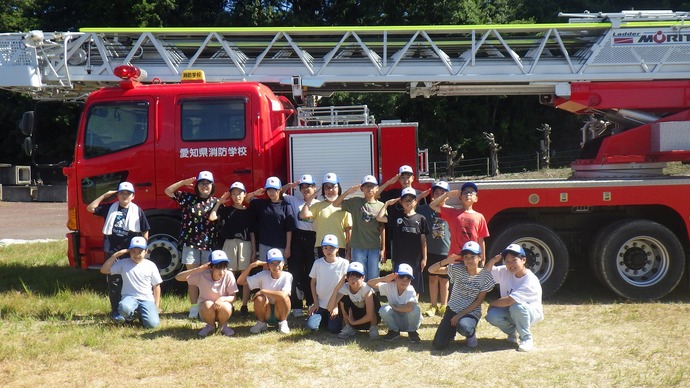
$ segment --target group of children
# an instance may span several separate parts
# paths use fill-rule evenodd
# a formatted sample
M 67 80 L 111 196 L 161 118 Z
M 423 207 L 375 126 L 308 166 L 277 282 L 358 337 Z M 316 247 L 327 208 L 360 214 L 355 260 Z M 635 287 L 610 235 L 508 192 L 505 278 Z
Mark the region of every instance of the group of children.
M 413 175 L 410 166 L 402 166 L 397 175 L 380 187 L 386 187 L 398 180 L 402 187 L 398 193 L 380 192 L 377 179 L 370 175 L 363 177 L 360 184 L 342 191 L 335 173 L 325 174 L 321 188 L 323 201 L 317 199 L 316 183 L 311 175 L 303 175 L 299 181 L 283 186 L 277 177 L 268 178 L 264 187 L 249 193 L 241 182 L 236 182 L 219 198 L 213 197 L 215 186 L 212 173 L 207 171 L 172 184 L 164 192 L 181 206 L 182 221 L 179 241 L 186 270 L 176 276 L 176 280 L 187 281 L 191 305 L 189 317 L 202 319 L 207 324 L 198 334 L 204 338 L 217 330 L 229 337 L 235 333 L 228 325 L 239 284 L 243 286 L 241 314 L 247 316 L 250 290 L 254 290 L 253 302 L 257 323 L 249 329 L 251 333 L 260 333 L 275 323 L 281 333 L 289 333 L 287 315 L 302 316 L 304 299 L 307 304 L 307 329 L 326 329 L 344 339 L 355 335 L 358 330 L 367 330 L 371 338 L 379 338 L 378 324 L 382 319 L 389 329 L 382 339 L 393 342 L 404 331 L 412 342 L 420 342 L 418 331 L 422 318 L 418 297 L 424 290 L 424 271 L 428 272 L 431 304 L 425 315 L 442 315 L 442 320 L 432 341 L 435 349 L 446 348 L 457 332 L 464 336 L 468 347 L 477 347 L 476 329 L 485 295 L 498 283 L 502 296 L 490 303 L 486 320 L 506 333 L 510 342 L 519 343 L 518 351 L 531 351 L 534 347 L 529 326 L 542 319 L 541 288 L 537 277 L 527 267 L 523 247 L 513 244 L 486 262 L 484 238 L 489 236 L 486 220 L 472 206 L 478 201 L 476 184 L 468 182 L 459 190 L 451 190 L 447 182 L 440 181 L 421 193 L 412 188 Z M 89 205 L 88 210 L 105 218 L 104 250 L 110 257 L 100 271 L 110 276 L 123 275 L 122 296 L 117 299 L 117 283 L 109 281 L 113 319 L 120 321 L 132 320 L 137 310 L 145 327 L 157 326 L 161 282 L 156 266 L 144 259 L 149 225 L 143 212 L 133 204 L 134 188 L 129 182 L 122 182 L 117 191 L 118 201 L 108 206 L 99 203 L 116 192 L 107 192 Z M 379 267 L 388 259 L 392 260 L 394 272 L 380 278 Z M 446 200 L 458 196 L 463 208 L 448 207 Z M 289 188 L 298 188 L 301 198 L 284 193 Z M 128 254 L 131 259 L 126 266 L 120 258 Z M 381 306 L 380 296 L 385 296 L 388 304 Z M 360 189 L 362 196 L 350 196 Z M 129 239 L 129 248 L 122 246 Z

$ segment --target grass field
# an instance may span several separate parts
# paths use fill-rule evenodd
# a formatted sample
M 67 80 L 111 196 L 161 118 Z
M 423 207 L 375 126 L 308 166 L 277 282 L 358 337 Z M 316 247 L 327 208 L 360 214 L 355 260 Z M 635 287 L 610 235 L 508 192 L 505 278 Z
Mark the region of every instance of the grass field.
M 199 340 L 195 334 L 204 324 L 185 319 L 187 304 L 183 297 L 165 294 L 162 303 L 162 325 L 153 331 L 137 326 L 117 326 L 110 322 L 103 278 L 101 274 L 68 268 L 65 255 L 66 242 L 0 246 L 0 386 L 211 386 L 461 386 L 690 386 L 690 294 L 684 285 L 662 301 L 651 303 L 632 303 L 618 299 L 604 288 L 590 281 L 587 273 L 571 272 L 563 289 L 545 303 L 545 320 L 534 327 L 536 352 L 518 353 L 501 332 L 482 321 L 478 329 L 479 347 L 469 351 L 459 339 L 445 352 L 431 352 L 430 343 L 440 318 L 425 318 L 420 331 L 422 343 L 411 344 L 405 336 L 395 342 L 371 341 L 364 332 L 352 340 L 343 341 L 327 333 L 311 334 L 302 329 L 306 319 L 290 319 L 292 334 L 284 336 L 274 331 L 252 336 L 248 331 L 254 320 L 230 320 L 237 333 L 232 339 L 217 335 Z

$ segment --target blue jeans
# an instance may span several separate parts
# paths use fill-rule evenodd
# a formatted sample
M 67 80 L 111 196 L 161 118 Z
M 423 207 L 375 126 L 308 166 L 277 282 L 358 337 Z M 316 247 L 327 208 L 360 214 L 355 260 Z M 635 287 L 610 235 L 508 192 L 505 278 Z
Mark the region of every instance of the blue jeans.
M 160 322 L 160 320 L 157 307 L 153 301 L 137 299 L 131 296 L 125 296 L 120 302 L 118 308 L 120 314 L 126 319 L 130 321 L 135 318 L 135 313 L 139 313 L 142 325 L 147 328 L 154 328 L 158 326 Z
M 364 267 L 365 271 L 365 281 L 371 280 L 380 276 L 380 270 L 379 266 L 380 260 L 380 249 L 370 249 L 356 248 L 352 247 L 352 261 L 362 263 Z
M 405 313 L 396 311 L 389 305 L 384 305 L 379 310 L 379 314 L 389 329 L 390 330 L 400 332 L 413 332 L 418 330 L 421 324 L 421 311 L 418 305 L 415 305 L 411 311 Z
M 494 307 L 488 310 L 486 320 L 492 325 L 497 327 L 505 333 L 510 334 L 517 331 L 520 341 L 523 341 L 532 339 L 530 328 L 536 317 L 530 306 L 525 304 L 516 303 L 508 307 Z
M 330 317 L 330 313 L 327 309 L 319 308 L 316 312 L 307 319 L 307 327 L 312 330 L 317 330 L 321 328 L 327 328 L 330 333 L 336 334 L 340 332 L 342 328 L 343 319 L 340 312 L 335 318 L 331 319 Z

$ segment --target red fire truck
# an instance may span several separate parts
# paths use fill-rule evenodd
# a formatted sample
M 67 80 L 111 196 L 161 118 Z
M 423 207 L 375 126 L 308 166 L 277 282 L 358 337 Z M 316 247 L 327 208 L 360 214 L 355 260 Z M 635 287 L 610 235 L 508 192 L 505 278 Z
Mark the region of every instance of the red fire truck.
M 101 264 L 99 222 L 83 211 L 89 201 L 126 178 L 136 184 L 136 201 L 145 209 L 152 223 L 151 254 L 168 278 L 180 267 L 176 248 L 177 216 L 171 201 L 163 196 L 162 187 L 207 168 L 219 177 L 220 191 L 236 178 L 257 188 L 265 177 L 275 173 L 288 180 L 302 173 L 358 171 L 352 179 L 368 173 L 390 178 L 401 163 L 417 165 L 416 124 L 374 124 L 363 107 L 357 112 L 313 108 L 299 114 L 297 127 L 285 126 L 294 109 L 287 99 L 274 94 L 292 93 L 293 101 L 313 106 L 318 97 L 340 90 L 362 92 L 407 92 L 414 96 L 533 94 L 555 108 L 595 117 L 583 134 L 583 149 L 569 180 L 480 181 L 480 201 L 476 209 L 486 216 L 492 236 L 486 243 L 491 256 L 510 243 L 520 243 L 527 252 L 529 265 L 539 278 L 547 296 L 561 287 L 573 262 L 587 261 L 597 277 L 615 293 L 630 299 L 657 299 L 670 293 L 683 279 L 690 246 L 690 177 L 663 175 L 666 162 L 690 162 L 690 80 L 690 33 L 685 32 L 685 12 L 633 11 L 613 14 L 573 14 L 569 23 L 527 25 L 288 28 L 163 29 L 84 29 L 77 33 L 49 33 L 5 34 L 0 41 L 12 53 L 0 69 L 0 88 L 32 93 L 38 98 L 78 99 L 88 95 L 79 127 L 74 162 L 64 170 L 69 180 L 70 264 L 85 268 Z M 203 69 L 207 83 L 179 83 L 183 70 Z M 333 166 L 325 166 L 319 152 L 345 157 Z M 117 82 L 114 73 L 125 78 L 118 86 L 95 90 L 99 87 Z M 148 73 L 141 83 L 127 77 Z

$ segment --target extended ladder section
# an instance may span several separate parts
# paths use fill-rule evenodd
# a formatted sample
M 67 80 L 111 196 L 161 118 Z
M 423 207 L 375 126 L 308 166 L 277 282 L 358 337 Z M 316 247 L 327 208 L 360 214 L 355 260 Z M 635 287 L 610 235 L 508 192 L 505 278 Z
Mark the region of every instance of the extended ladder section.
M 117 65 L 132 64 L 148 73 L 143 82 L 179 82 L 184 69 L 199 69 L 205 72 L 207 82 L 232 81 L 255 81 L 265 83 L 279 93 L 302 92 L 309 87 L 309 93 L 324 95 L 340 90 L 354 92 L 408 92 L 415 96 L 448 95 L 493 95 L 542 94 L 569 95 L 569 82 L 597 81 L 686 79 L 690 62 L 690 35 L 685 26 L 686 12 L 646 11 L 611 14 L 572 14 L 571 23 L 449 26 L 238 28 L 86 28 L 78 32 L 41 32 L 0 34 L 0 88 L 31 94 L 38 99 L 77 99 L 98 87 L 119 82 L 112 71 Z

